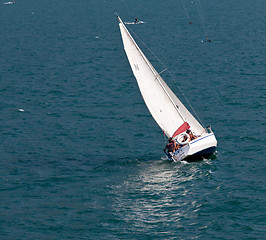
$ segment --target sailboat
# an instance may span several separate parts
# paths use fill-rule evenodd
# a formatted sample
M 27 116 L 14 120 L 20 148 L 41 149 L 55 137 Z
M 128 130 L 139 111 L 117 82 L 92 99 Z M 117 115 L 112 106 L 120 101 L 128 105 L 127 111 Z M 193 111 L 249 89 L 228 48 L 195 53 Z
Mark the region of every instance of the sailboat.
M 13 2 L 9 1 L 10 2 L 4 2 L 4 5 L 10 5 L 15 4 L 15 0 L 11 1 Z
M 152 116 L 167 137 L 173 139 L 178 144 L 179 148 L 175 151 L 167 154 L 169 160 L 174 161 L 193 161 L 198 159 L 207 158 L 216 152 L 217 142 L 215 136 L 210 127 L 204 128 L 192 114 L 188 110 L 168 86 L 146 57 L 137 44 L 131 35 L 120 17 L 117 15 L 123 43 L 126 54 L 132 70 L 137 82 L 144 101 Z M 190 141 L 187 131 L 191 131 L 196 138 Z

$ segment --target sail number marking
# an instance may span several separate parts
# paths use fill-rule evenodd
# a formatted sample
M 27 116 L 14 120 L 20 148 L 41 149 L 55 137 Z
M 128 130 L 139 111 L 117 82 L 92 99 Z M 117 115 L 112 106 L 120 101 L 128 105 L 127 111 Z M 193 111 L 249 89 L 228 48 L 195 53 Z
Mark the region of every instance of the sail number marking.
M 138 70 L 139 70 L 139 68 L 138 64 L 134 64 L 135 69 Z

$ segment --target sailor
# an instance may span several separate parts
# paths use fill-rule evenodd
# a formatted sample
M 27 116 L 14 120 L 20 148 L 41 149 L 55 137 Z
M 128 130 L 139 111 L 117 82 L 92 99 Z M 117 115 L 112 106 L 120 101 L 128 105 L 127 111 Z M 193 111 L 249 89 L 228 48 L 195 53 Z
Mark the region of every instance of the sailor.
M 196 136 L 192 133 L 190 129 L 189 128 L 186 132 L 189 136 L 190 137 L 190 141 L 191 141 L 197 138 L 197 136 Z
M 135 24 L 138 23 L 139 19 L 138 21 L 138 18 L 135 18 L 135 23 L 134 21 Z
M 165 154 L 167 149 L 167 154 L 170 155 L 174 153 L 172 152 L 175 152 L 178 148 L 179 150 L 179 145 L 176 144 L 176 143 L 172 138 L 171 136 L 168 141 L 170 142 L 165 146 L 164 150 Z

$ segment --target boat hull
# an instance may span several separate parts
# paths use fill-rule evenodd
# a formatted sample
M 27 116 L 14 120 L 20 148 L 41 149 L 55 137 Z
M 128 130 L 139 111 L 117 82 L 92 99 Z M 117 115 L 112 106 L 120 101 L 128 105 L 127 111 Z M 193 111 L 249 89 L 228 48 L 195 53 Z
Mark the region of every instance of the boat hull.
M 182 160 L 184 160 L 188 162 L 192 162 L 201 160 L 206 159 L 213 155 L 216 151 L 216 147 L 211 147 L 207 149 L 205 149 L 192 155 L 188 156 L 187 157 Z
M 217 141 L 213 133 L 206 133 L 206 134 L 190 142 L 181 148 L 174 152 L 174 153 L 169 159 L 173 161 L 180 161 L 184 160 L 189 162 L 193 161 L 202 160 L 203 158 L 207 158 L 211 156 L 211 155 L 215 153 L 217 145 Z

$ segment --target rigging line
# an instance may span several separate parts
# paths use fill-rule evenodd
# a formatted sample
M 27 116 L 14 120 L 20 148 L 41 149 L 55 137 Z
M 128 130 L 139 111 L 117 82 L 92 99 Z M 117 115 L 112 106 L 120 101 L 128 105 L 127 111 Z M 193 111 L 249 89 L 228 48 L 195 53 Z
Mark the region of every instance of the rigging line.
M 196 0 L 196 2 L 195 0 L 196 4 L 199 16 L 200 16 L 200 18 L 203 30 L 204 30 L 205 36 L 207 41 L 211 42 L 212 41 L 208 39 L 208 37 L 207 32 L 205 27 L 204 22 L 203 16 L 201 8 L 201 4 L 200 0 Z
M 165 71 L 167 70 L 165 69 L 163 70 L 158 74 L 160 75 Z
M 188 20 L 189 24 L 193 24 L 192 23 L 189 17 L 187 9 L 185 5 L 185 4 L 184 0 L 182 0 L 183 5 L 186 16 Z
M 164 64 L 157 56 L 156 54 L 151 51 L 151 50 L 141 39 L 131 28 L 128 27 L 128 29 L 130 29 L 130 30 L 138 39 L 149 51 L 159 62 L 164 68 L 163 72 L 164 71 L 167 71 L 170 76 L 172 80 L 178 88 L 184 98 L 189 105 L 194 114 L 199 121 L 202 126 L 204 126 L 203 122 L 201 120 L 194 109 L 185 95 L 177 81 L 173 76 L 169 70 Z
M 167 140 L 165 131 L 163 130 L 164 135 L 163 133 L 164 137 L 164 142 L 167 143 Z

